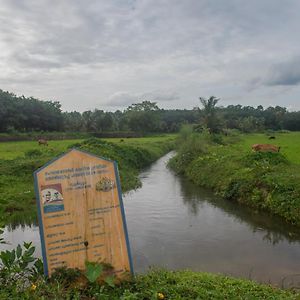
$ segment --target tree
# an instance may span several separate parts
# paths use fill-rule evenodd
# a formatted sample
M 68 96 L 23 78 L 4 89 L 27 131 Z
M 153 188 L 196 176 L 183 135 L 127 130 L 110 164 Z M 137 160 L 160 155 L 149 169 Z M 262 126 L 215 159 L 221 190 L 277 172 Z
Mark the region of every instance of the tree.
M 160 117 L 159 113 L 160 111 L 158 107 L 155 102 L 148 101 L 144 101 L 140 103 L 133 104 L 126 109 L 124 113 L 126 117 L 128 126 L 131 130 L 140 132 L 144 133 L 149 132 L 154 132 L 159 130 Z
M 220 99 L 219 99 L 214 96 L 212 96 L 207 99 L 200 97 L 199 99 L 203 107 L 202 111 L 200 108 L 200 110 L 203 115 L 203 125 L 207 127 L 209 129 L 210 133 L 216 133 L 220 131 L 220 120 L 218 116 L 217 115 L 216 109 L 216 105 Z
M 94 131 L 95 129 L 95 124 L 93 116 L 93 112 L 89 110 L 90 111 L 86 111 L 82 113 L 82 117 L 84 122 L 85 130 L 88 132 Z
M 127 108 L 127 111 L 158 111 L 159 109 L 156 102 L 153 102 L 145 100 L 140 103 L 136 103 L 131 105 Z
M 84 128 L 84 121 L 81 113 L 74 111 L 72 112 L 65 112 L 63 113 L 64 121 L 64 129 L 67 131 L 82 131 Z

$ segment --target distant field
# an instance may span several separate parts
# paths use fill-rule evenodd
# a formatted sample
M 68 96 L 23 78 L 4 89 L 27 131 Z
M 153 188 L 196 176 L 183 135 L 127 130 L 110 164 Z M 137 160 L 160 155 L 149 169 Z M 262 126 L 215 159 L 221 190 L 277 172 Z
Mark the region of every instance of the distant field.
M 276 138 L 270 140 L 266 134 L 255 134 L 241 135 L 242 140 L 236 146 L 242 146 L 243 150 L 247 150 L 251 151 L 251 145 L 260 143 L 263 144 L 271 144 L 276 145 L 281 147 L 280 152 L 286 156 L 290 161 L 295 163 L 300 164 L 300 132 L 292 132 L 288 133 L 276 133 L 272 135 Z
M 81 142 L 83 140 L 76 139 L 74 140 L 65 140 L 49 141 L 49 147 L 41 145 L 40 147 L 36 141 L 28 141 L 6 142 L 1 142 L 0 145 L 0 159 L 13 159 L 17 157 L 24 157 L 24 155 L 27 151 L 35 149 L 52 148 L 59 151 L 65 151 L 69 145 L 71 145 L 75 143 Z
M 56 152 L 62 152 L 66 150 L 69 146 L 73 144 L 82 142 L 84 139 L 72 139 L 68 140 L 49 140 L 49 147 L 41 145 L 40 147 L 36 141 L 28 141 L 6 142 L 0 142 L 0 159 L 13 159 L 17 157 L 24 157 L 25 153 L 28 151 L 36 149 L 52 149 Z M 162 142 L 166 140 L 166 138 L 170 138 L 174 137 L 175 140 L 176 135 L 169 134 L 171 135 L 153 136 L 154 137 L 135 138 L 107 138 L 102 140 L 104 140 L 116 143 L 124 144 L 141 146 L 145 146 L 149 143 Z

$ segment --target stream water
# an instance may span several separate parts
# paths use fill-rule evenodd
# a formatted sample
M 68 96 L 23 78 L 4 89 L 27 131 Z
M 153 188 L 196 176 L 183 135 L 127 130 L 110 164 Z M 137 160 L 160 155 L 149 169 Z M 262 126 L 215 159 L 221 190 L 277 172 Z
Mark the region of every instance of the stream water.
M 142 188 L 128 193 L 123 197 L 133 260 L 135 272 L 145 272 L 151 266 L 157 266 L 172 269 L 190 269 L 196 271 L 203 271 L 221 273 L 238 277 L 248 278 L 261 282 L 268 282 L 285 287 L 300 285 L 300 235 L 299 230 L 285 223 L 280 219 L 265 213 L 259 213 L 232 202 L 223 200 L 215 196 L 209 191 L 199 188 L 187 180 L 177 176 L 165 166 L 173 153 L 169 153 L 157 161 L 149 168 L 141 173 Z M 41 256 L 40 249 L 39 231 L 35 225 L 13 228 L 5 228 L 4 238 L 9 241 L 10 245 L 1 246 L 2 249 L 14 247 L 23 241 L 33 241 L 37 248 L 37 254 Z

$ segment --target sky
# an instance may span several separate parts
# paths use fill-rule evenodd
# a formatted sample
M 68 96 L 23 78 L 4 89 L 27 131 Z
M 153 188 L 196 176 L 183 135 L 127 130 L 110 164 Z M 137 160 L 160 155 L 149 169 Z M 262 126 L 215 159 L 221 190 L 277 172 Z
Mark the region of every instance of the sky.
M 39 99 L 60 101 L 63 110 L 72 111 L 81 111 L 98 108 L 107 111 L 122 110 L 131 104 L 147 100 L 154 101 L 162 108 L 192 108 L 200 105 L 199 97 L 215 96 L 220 98 L 219 105 L 226 106 L 232 104 L 273 106 L 277 105 L 284 106 L 291 110 L 300 110 L 300 0 L 292 0 L 111 0 L 0 0 L 0 89 L 12 92 L 18 95 L 31 96 Z

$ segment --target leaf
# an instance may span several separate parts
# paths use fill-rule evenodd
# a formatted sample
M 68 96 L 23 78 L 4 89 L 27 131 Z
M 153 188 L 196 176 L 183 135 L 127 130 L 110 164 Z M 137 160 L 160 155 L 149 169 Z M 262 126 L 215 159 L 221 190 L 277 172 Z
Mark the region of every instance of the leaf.
M 36 260 L 34 257 L 30 256 L 24 256 L 23 259 L 23 261 L 28 263 L 32 262 Z
M 13 264 L 15 260 L 16 256 L 16 251 L 14 250 L 13 249 L 10 253 L 10 260 L 11 264 Z
M 26 255 L 30 256 L 33 255 L 34 251 L 35 251 L 35 247 L 32 247 L 28 249 L 26 253 Z
M 16 250 L 17 259 L 18 258 L 19 259 L 21 257 L 22 253 L 22 249 L 19 243 Z
M 25 241 L 24 244 L 23 244 L 25 249 L 29 249 L 32 244 L 32 242 L 26 243 Z
M 89 282 L 92 283 L 93 283 L 99 278 L 103 271 L 103 266 L 97 263 L 90 262 L 86 262 L 86 270 L 85 275 Z
M 115 287 L 114 280 L 115 282 L 115 277 L 113 276 L 109 276 L 104 279 L 105 283 L 107 283 L 110 287 L 114 288 Z
M 36 273 L 42 275 L 44 270 L 43 269 L 43 263 L 41 259 L 37 259 L 34 264 L 35 270 Z
M 0 254 L 0 258 L 2 262 L 2 264 L 6 267 L 10 266 L 9 265 L 9 261 L 7 251 L 2 251 Z

